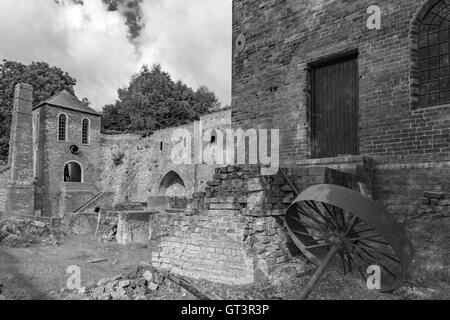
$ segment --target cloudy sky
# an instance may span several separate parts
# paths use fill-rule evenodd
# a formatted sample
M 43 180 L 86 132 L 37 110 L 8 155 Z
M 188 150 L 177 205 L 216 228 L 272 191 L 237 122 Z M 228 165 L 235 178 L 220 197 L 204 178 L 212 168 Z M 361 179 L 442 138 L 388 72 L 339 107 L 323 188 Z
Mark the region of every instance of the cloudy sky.
M 165 71 L 169 72 L 174 80 L 181 80 L 194 88 L 204 84 L 215 91 L 223 105 L 229 104 L 231 99 L 231 0 L 0 0 L 0 59 L 13 60 L 28 64 L 33 61 L 44 61 L 61 68 L 77 80 L 76 95 L 81 98 L 86 97 L 91 101 L 94 108 L 101 109 L 104 105 L 115 101 L 118 88 L 128 84 L 132 74 L 137 72 L 143 64 L 160 63 Z

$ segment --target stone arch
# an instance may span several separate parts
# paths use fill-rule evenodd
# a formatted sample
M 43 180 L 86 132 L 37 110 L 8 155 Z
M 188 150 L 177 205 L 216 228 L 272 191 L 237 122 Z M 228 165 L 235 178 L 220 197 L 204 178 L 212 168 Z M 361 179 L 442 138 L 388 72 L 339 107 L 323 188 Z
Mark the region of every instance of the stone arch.
M 429 0 L 424 3 L 421 7 L 419 7 L 412 20 L 410 26 L 410 31 L 409 35 L 410 41 L 410 73 L 409 77 L 410 85 L 410 105 L 411 109 L 416 109 L 420 107 L 419 100 L 419 35 L 422 24 L 427 15 L 431 10 L 437 6 L 442 4 L 446 9 L 450 11 L 450 7 L 446 5 L 446 1 L 442 0 Z
M 185 183 L 178 173 L 174 171 L 170 171 L 170 172 L 166 174 L 162 180 L 159 185 L 158 191 L 158 195 L 162 196 L 181 197 L 186 197 L 187 193 L 186 187 Z
M 63 181 L 66 182 L 71 182 L 82 183 L 83 181 L 83 171 L 82 167 L 80 163 L 76 161 L 69 161 L 71 162 L 67 162 L 64 166 Z

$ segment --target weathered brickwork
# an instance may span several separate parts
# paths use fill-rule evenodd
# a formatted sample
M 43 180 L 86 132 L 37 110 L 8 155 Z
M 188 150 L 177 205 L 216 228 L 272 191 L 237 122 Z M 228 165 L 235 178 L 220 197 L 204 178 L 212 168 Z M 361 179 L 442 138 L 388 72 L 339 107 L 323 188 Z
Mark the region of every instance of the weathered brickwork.
M 204 189 L 207 181 L 211 179 L 217 166 L 201 165 L 196 164 L 180 165 L 174 164 L 172 160 L 172 151 L 176 142 L 172 141 L 172 137 L 175 130 L 187 130 L 194 139 L 194 124 L 161 130 L 146 138 L 135 135 L 103 135 L 102 138 L 100 155 L 101 159 L 101 172 L 97 187 L 103 191 L 115 192 L 114 203 L 128 202 L 146 202 L 149 196 L 166 196 L 168 189 L 161 187 L 161 183 L 168 174 L 172 172 L 181 178 L 184 185 L 186 196 L 190 198 L 193 193 Z M 204 130 L 219 129 L 224 132 L 231 124 L 231 109 L 201 117 Z M 114 163 L 114 159 L 120 154 L 124 155 L 119 164 Z M 203 142 L 204 149 L 208 146 L 209 142 Z M 195 141 L 192 140 L 192 147 Z
M 259 166 L 229 166 L 216 169 L 213 180 L 208 181 L 204 192 L 195 192 L 187 211 L 173 212 L 162 212 L 150 217 L 150 225 L 151 249 L 153 253 L 153 263 L 159 267 L 168 269 L 181 274 L 228 283 L 245 283 L 254 281 L 258 271 L 268 275 L 278 265 L 290 260 L 298 251 L 286 233 L 284 226 L 284 213 L 295 197 L 295 193 L 285 178 L 280 174 L 273 176 L 262 176 Z M 359 182 L 365 182 L 354 174 L 340 172 L 324 167 L 284 169 L 291 182 L 300 190 L 317 183 L 331 183 L 359 189 Z
M 154 214 L 153 212 L 147 212 L 143 210 L 139 211 L 127 211 L 119 212 L 118 215 L 117 230 L 116 239 L 118 243 L 124 245 L 134 243 L 145 244 L 149 244 L 150 228 L 150 216 Z
M 196 278 L 202 278 L 227 283 L 250 283 L 254 281 L 253 266 L 253 258 L 247 256 L 246 245 L 244 241 L 245 220 L 238 210 L 206 210 L 201 214 L 195 216 L 185 212 L 177 213 L 162 213 L 153 217 L 151 235 L 150 251 L 152 249 L 152 264 L 159 268 L 168 269 L 175 273 Z
M 448 193 L 450 189 L 450 162 L 429 162 L 427 163 L 405 164 L 391 164 L 376 166 L 375 185 L 376 193 L 375 198 L 385 205 L 390 212 L 401 218 L 405 218 L 418 208 L 422 200 L 422 196 L 424 192 Z
M 76 210 L 100 191 L 93 186 L 98 182 L 100 174 L 100 117 L 98 116 L 45 104 L 33 111 L 33 119 L 39 119 L 39 123 L 34 126 L 39 129 L 35 133 L 34 148 L 37 152 L 36 172 L 37 184 L 42 190 L 42 215 L 49 217 L 53 216 L 58 217 L 71 210 Z M 82 183 L 64 183 L 64 168 L 67 162 L 75 161 L 81 165 L 83 178 Z M 67 118 L 67 141 L 58 141 L 58 120 L 60 114 L 65 114 Z M 83 119 L 90 119 L 89 145 L 82 144 L 81 136 Z M 69 150 L 72 145 L 78 146 L 79 154 L 74 154 Z
M 309 66 L 316 61 L 345 52 L 358 51 L 359 77 L 359 150 L 361 154 L 374 156 L 381 162 L 411 162 L 449 159 L 450 111 L 448 105 L 421 109 L 417 104 L 417 26 L 424 13 L 437 1 L 432 0 L 421 10 L 424 0 L 380 1 L 347 1 L 235 0 L 233 7 L 233 126 L 274 128 L 281 130 L 281 156 L 283 160 L 304 159 L 311 157 L 311 145 L 309 113 L 311 103 Z M 366 25 L 368 17 L 367 8 L 374 4 L 381 8 L 381 30 L 369 30 Z M 240 53 L 235 41 L 241 33 L 245 36 L 245 49 Z
M 10 178 L 8 182 L 6 206 L 6 214 L 11 215 L 34 216 L 34 203 L 35 187 L 33 183 L 33 171 L 32 116 L 33 87 L 27 84 L 18 84 L 15 88 L 14 104 L 12 113 L 12 117 L 9 153 Z
M 450 212 L 450 194 L 446 193 L 438 192 L 434 192 L 424 191 L 421 201 L 416 211 L 412 212 L 412 218 L 416 218 L 424 216 L 445 217 L 449 216 Z
M 9 182 L 10 176 L 10 170 L 8 166 L 0 166 L 0 212 L 5 213 L 6 211 L 6 206 L 7 190 L 7 186 Z

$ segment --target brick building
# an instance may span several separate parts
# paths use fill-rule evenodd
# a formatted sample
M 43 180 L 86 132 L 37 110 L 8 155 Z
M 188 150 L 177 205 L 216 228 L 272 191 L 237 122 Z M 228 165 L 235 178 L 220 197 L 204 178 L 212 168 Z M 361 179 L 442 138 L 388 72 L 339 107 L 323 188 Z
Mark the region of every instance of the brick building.
M 233 0 L 233 17 L 232 109 L 205 116 L 205 129 L 280 129 L 280 164 L 297 189 L 301 190 L 313 184 L 329 183 L 370 192 L 396 216 L 406 214 L 422 202 L 423 191 L 450 192 L 450 0 L 353 1 L 331 0 Z M 152 213 L 146 236 L 151 238 L 152 262 L 162 268 L 168 268 L 187 275 L 234 283 L 253 282 L 256 269 L 271 272 L 276 265 L 291 259 L 295 251 L 284 229 L 283 218 L 286 209 L 296 196 L 283 175 L 263 176 L 258 167 L 244 166 L 219 168 L 202 164 L 174 165 L 170 161 L 174 144 L 172 133 L 179 128 L 195 134 L 194 124 L 161 130 L 146 138 L 134 135 L 105 136 L 100 134 L 100 117 L 94 112 L 65 91 L 38 106 L 31 112 L 31 87 L 18 85 L 11 137 L 10 171 L 0 167 L 0 179 L 5 179 L 6 171 L 11 178 L 7 192 L 7 211 L 21 214 L 59 217 L 86 204 L 86 210 L 101 204 L 97 194 L 113 194 L 110 203 L 121 204 L 148 202 L 148 208 L 155 209 L 158 198 L 179 194 L 192 198 L 187 210 Z M 202 146 L 214 143 L 207 139 Z
M 100 115 L 94 110 L 81 102 L 74 96 L 67 91 L 63 91 L 33 108 L 33 170 L 37 188 L 36 193 L 35 206 L 38 216 L 42 210 L 45 216 L 58 216 L 60 212 L 70 212 L 78 208 L 99 192 L 94 185 L 99 177 L 99 160 L 98 153 L 100 146 Z
M 233 100 L 232 127 L 280 129 L 281 142 L 280 149 L 283 166 L 312 164 L 331 165 L 337 160 L 353 162 L 365 157 L 374 160 L 376 174 L 374 182 L 376 197 L 395 211 L 404 211 L 411 202 L 417 200 L 422 189 L 449 190 L 450 125 L 449 44 L 450 1 L 441 0 L 369 1 L 315 1 L 271 0 L 267 1 L 235 0 L 233 4 L 233 77 L 232 92 Z

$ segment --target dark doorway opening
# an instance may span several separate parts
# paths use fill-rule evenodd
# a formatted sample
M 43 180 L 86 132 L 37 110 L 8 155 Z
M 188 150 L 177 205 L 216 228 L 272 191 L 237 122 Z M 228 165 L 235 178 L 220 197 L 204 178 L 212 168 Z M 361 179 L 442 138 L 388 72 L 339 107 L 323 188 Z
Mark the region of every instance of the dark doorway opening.
M 70 162 L 65 165 L 64 170 L 64 182 L 74 182 L 81 183 L 82 181 L 82 170 L 80 165 L 76 162 Z

